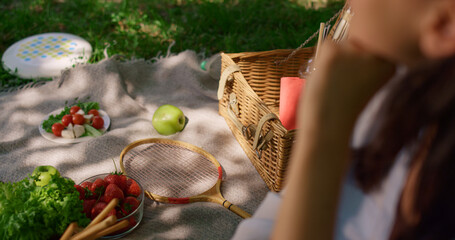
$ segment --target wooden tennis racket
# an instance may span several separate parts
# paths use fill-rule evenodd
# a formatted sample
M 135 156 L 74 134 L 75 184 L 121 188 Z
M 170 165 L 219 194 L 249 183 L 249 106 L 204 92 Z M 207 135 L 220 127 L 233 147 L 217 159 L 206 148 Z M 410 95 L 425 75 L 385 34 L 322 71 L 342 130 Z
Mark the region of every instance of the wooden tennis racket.
M 249 218 L 251 215 L 228 201 L 222 195 L 220 189 L 222 178 L 222 169 L 219 163 L 211 154 L 200 148 L 184 142 L 168 139 L 151 138 L 136 141 L 125 147 L 120 156 L 120 163 L 121 169 L 125 174 L 138 180 L 143 186 L 145 194 L 152 200 L 165 203 L 182 204 L 194 202 L 211 202 L 220 204 L 243 218 Z

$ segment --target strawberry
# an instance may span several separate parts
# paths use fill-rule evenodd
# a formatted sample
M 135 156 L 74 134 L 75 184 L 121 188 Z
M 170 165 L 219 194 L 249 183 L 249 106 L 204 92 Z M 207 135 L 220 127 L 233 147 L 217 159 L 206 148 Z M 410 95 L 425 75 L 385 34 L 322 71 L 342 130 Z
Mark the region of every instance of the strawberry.
M 120 208 L 116 211 L 116 215 L 117 219 L 120 219 L 126 216 L 121 210 Z
M 89 189 L 94 194 L 95 198 L 99 198 L 97 197 L 102 196 L 108 184 L 102 179 L 101 178 L 97 178 L 92 184 Z
M 131 213 L 135 210 L 137 209 L 140 204 L 139 200 L 136 198 L 131 196 L 127 196 L 129 197 L 126 197 L 122 205 L 121 211 L 123 212 L 125 216 Z
M 126 191 L 127 189 L 127 179 L 126 175 L 122 175 L 124 174 L 120 175 L 120 184 L 119 186 L 125 194 Z
M 74 186 L 79 193 L 79 199 L 83 200 L 85 197 L 85 192 L 84 188 L 79 185 L 75 184 L 77 185 L 74 185 Z
M 107 203 L 103 202 L 99 202 L 97 203 L 93 206 L 93 207 L 91 211 L 91 219 L 94 219 L 107 205 Z
M 137 222 L 134 216 L 133 216 L 129 218 L 129 228 L 130 228 L 134 227 L 137 223 Z
M 79 185 L 83 188 L 90 188 L 90 187 L 92 184 L 92 182 L 89 182 L 87 181 L 82 183 Z
M 137 182 L 130 178 L 128 179 L 127 180 L 127 186 L 126 195 L 129 196 L 133 196 L 138 197 L 140 195 L 141 191 L 140 187 L 137 183 Z
M 93 207 L 96 203 L 96 200 L 92 199 L 88 199 L 83 201 L 83 213 L 85 213 L 88 218 L 91 218 L 91 212 Z
M 124 196 L 123 192 L 117 185 L 113 184 L 109 184 L 106 188 L 104 195 L 104 199 L 106 202 L 110 202 L 112 199 L 117 198 L 118 198 L 120 202 L 124 200 Z
M 84 182 L 79 185 L 84 189 L 85 194 L 84 192 L 84 195 L 85 199 L 91 199 L 95 198 L 92 196 L 94 196 L 91 190 L 90 190 L 92 183 L 87 181 L 88 182 Z
M 122 175 L 122 173 L 120 172 L 115 172 L 108 175 L 103 180 L 109 184 L 114 184 L 118 186 L 122 191 L 125 191 L 126 187 L 126 176 Z
M 118 182 L 118 175 L 114 173 L 111 173 L 104 177 L 104 181 L 110 184 L 112 183 L 113 184 L 117 184 Z
M 105 196 L 103 194 L 99 199 L 99 200 L 97 201 L 102 202 L 108 203 L 106 200 Z
M 113 216 L 117 216 L 117 212 L 115 208 L 113 209 L 108 213 L 107 217 L 108 217 L 112 215 Z

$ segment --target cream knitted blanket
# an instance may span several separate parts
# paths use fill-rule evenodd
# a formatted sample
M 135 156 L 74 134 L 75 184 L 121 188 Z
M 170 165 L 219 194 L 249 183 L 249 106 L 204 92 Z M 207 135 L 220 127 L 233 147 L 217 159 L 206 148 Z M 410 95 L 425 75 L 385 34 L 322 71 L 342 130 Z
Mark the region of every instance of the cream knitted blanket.
M 206 150 L 217 158 L 226 174 L 220 189 L 226 199 L 250 213 L 254 212 L 268 191 L 267 187 L 254 168 L 227 126 L 225 120 L 218 113 L 218 103 L 216 99 L 217 81 L 199 67 L 201 59 L 192 51 L 186 51 L 179 54 L 159 59 L 153 62 L 141 60 L 124 61 L 108 58 L 96 64 L 79 66 L 63 72 L 61 76 L 41 86 L 0 94 L 0 157 L 1 161 L 0 174 L 0 181 L 17 181 L 27 176 L 37 165 L 54 165 L 62 175 L 71 178 L 77 183 L 90 176 L 114 171 L 113 159 L 118 163 L 118 158 L 123 148 L 133 141 L 145 138 L 162 137 L 152 128 L 151 119 L 155 110 L 162 104 L 172 104 L 180 107 L 189 120 L 183 132 L 167 137 L 196 145 Z M 230 239 L 242 218 L 219 205 L 212 203 L 194 203 L 182 205 L 166 204 L 158 204 L 146 198 L 142 223 L 124 239 Z M 47 114 L 64 106 L 65 101 L 73 101 L 76 97 L 83 99 L 89 96 L 91 101 L 98 101 L 102 109 L 107 112 L 111 120 L 110 130 L 102 136 L 88 141 L 74 144 L 60 144 L 49 141 L 40 135 L 38 127 Z

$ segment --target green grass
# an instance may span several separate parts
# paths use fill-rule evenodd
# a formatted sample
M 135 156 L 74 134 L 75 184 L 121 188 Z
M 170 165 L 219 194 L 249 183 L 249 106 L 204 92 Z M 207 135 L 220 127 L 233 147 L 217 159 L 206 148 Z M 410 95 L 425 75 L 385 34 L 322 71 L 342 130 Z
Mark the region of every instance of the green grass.
M 129 1 L 72 0 L 1 0 L 0 8 L 0 53 L 4 52 L 13 43 L 31 35 L 48 32 L 67 32 L 80 36 L 90 42 L 93 48 L 93 54 L 89 62 L 96 63 L 104 58 L 103 50 L 109 45 L 107 49 L 109 56 L 116 54 L 132 57 L 149 59 L 161 54 L 165 54 L 170 44 L 175 40 L 175 44 L 171 49 L 173 53 L 189 49 L 209 56 L 218 52 L 237 52 L 270 50 L 286 48 L 291 49 L 296 48 L 318 29 L 319 23 L 326 21 L 342 8 L 343 3 L 336 3 L 319 10 L 307 9 L 295 0 L 148 0 Z M 16 78 L 1 67 L 0 72 L 0 89 L 17 86 L 34 80 Z

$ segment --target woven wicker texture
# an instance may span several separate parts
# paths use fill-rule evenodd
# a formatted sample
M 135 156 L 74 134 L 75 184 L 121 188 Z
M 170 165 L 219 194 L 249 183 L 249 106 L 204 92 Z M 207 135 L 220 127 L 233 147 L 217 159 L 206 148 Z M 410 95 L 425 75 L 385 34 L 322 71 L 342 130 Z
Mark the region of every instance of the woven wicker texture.
M 270 131 L 274 133 L 271 141 L 265 144 L 265 148 L 261 151 L 252 148 L 254 139 L 245 137 L 232 121 L 227 112 L 230 94 L 235 93 L 237 99 L 239 111 L 237 117 L 241 124 L 246 127 L 252 125 L 256 126 L 262 117 L 270 113 L 279 116 L 280 82 L 281 77 L 298 77 L 299 68 L 308 64 L 308 60 L 314 55 L 314 48 L 302 48 L 297 51 L 294 56 L 278 66 L 276 62 L 287 57 L 294 50 L 278 50 L 259 52 L 251 52 L 228 54 L 222 54 L 222 71 L 230 65 L 235 64 L 240 67 L 241 72 L 236 72 L 232 74 L 233 80 L 227 81 L 223 96 L 219 104 L 219 112 L 226 120 L 234 135 L 269 188 L 273 191 L 279 191 L 283 188 L 285 174 L 296 130 L 286 130 L 278 119 L 271 120 L 266 123 L 261 130 L 263 136 Z
M 261 138 L 266 139 L 267 134 L 273 133 L 273 137 L 270 141 L 265 140 L 264 148 L 258 149 L 253 148 L 254 138 L 238 127 L 239 123 L 245 127 L 256 126 L 264 116 L 272 114 L 279 116 L 280 90 L 280 82 L 282 77 L 299 77 L 299 70 L 307 68 L 310 59 L 314 57 L 316 47 L 303 47 L 319 32 L 317 32 L 298 48 L 294 50 L 281 49 L 261 52 L 250 52 L 222 54 L 222 72 L 229 66 L 236 65 L 240 67 L 241 71 L 232 73 L 230 78 L 226 83 L 222 97 L 219 102 L 219 112 L 226 120 L 227 124 L 270 190 L 278 192 L 284 187 L 285 174 L 288 165 L 296 130 L 287 130 L 277 118 L 266 122 L 262 129 L 255 129 L 261 132 Z M 339 42 L 345 38 L 351 17 L 350 7 L 347 3 L 338 13 L 325 23 L 326 26 L 334 20 L 336 20 L 327 37 L 335 42 Z M 233 112 L 228 110 L 234 94 L 236 103 L 232 105 Z M 231 116 L 235 111 L 236 119 Z

